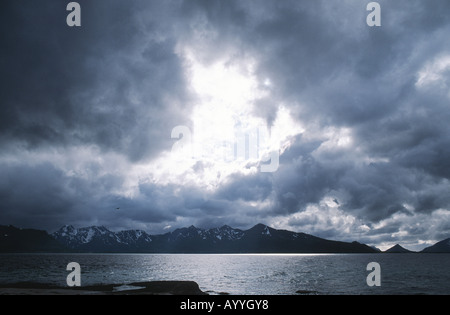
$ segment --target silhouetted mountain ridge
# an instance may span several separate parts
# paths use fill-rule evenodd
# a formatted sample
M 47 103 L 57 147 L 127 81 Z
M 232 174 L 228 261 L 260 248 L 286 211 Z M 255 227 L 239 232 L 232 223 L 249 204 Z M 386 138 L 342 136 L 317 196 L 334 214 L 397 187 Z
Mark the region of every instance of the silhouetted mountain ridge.
M 450 238 L 447 238 L 447 239 L 440 241 L 433 245 L 423 249 L 421 252 L 424 253 L 450 253 Z
M 150 235 L 143 231 L 112 232 L 103 227 L 91 227 L 76 229 L 70 226 L 65 226 L 56 232 L 52 234 L 54 238 L 72 250 L 86 252 L 132 252 L 155 253 L 373 253 L 377 251 L 366 245 L 356 242 L 352 243 L 328 240 L 307 234 L 275 229 L 263 224 L 258 224 L 247 230 L 236 229 L 226 225 L 218 228 L 202 229 L 192 226 L 175 229 L 174 231 L 159 235 Z
M 395 245 L 383 252 L 388 253 L 412 253 L 414 252 L 407 249 L 398 244 Z
M 61 252 L 67 250 L 67 248 L 58 242 L 45 231 L 32 229 L 22 229 L 11 226 L 0 226 L 0 252 L 8 252 L 12 253 L 17 252 Z
M 179 228 L 167 233 L 158 235 L 151 235 L 141 230 L 128 230 L 113 232 L 103 226 L 95 226 L 76 228 L 70 225 L 65 225 L 51 235 L 42 230 L 22 229 L 11 226 L 0 226 L 0 252 L 72 252 L 111 253 L 380 253 L 378 249 L 356 242 L 344 242 L 325 239 L 308 234 L 276 229 L 262 224 L 258 224 L 247 230 L 236 229 L 226 225 L 217 228 L 201 229 L 194 226 Z M 423 249 L 421 253 L 450 253 L 450 238 Z M 397 244 L 384 252 L 389 253 L 400 253 L 411 252 Z

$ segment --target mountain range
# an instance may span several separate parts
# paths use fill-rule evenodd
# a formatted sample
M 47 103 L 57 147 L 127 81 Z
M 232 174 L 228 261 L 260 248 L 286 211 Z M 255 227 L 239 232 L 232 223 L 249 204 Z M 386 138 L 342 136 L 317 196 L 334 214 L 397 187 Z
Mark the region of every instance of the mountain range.
M 327 240 L 303 233 L 299 233 L 283 230 L 277 230 L 262 224 L 258 224 L 247 230 L 236 229 L 226 225 L 219 228 L 207 229 L 201 229 L 193 226 L 182 228 L 160 235 L 150 235 L 140 230 L 133 230 L 113 232 L 104 227 L 90 227 L 77 229 L 72 226 L 65 226 L 51 235 L 56 240 L 71 250 L 85 252 L 131 252 L 154 253 L 370 253 L 375 251 L 369 246 L 355 242 L 351 243 Z
M 129 230 L 113 232 L 102 226 L 95 226 L 80 228 L 76 228 L 70 225 L 64 226 L 50 235 L 46 231 L 27 229 L 21 229 L 11 226 L 0 226 L 0 252 L 77 252 L 100 253 L 380 253 L 375 248 L 356 242 L 344 242 L 324 239 L 308 234 L 276 229 L 262 224 L 258 224 L 247 230 L 236 229 L 226 225 L 218 228 L 202 229 L 193 226 L 182 228 L 161 235 L 151 235 L 141 230 Z M 450 238 L 427 248 L 422 251 L 427 253 L 442 252 L 450 253 Z M 410 252 L 398 244 L 384 252 L 393 253 L 403 253 Z

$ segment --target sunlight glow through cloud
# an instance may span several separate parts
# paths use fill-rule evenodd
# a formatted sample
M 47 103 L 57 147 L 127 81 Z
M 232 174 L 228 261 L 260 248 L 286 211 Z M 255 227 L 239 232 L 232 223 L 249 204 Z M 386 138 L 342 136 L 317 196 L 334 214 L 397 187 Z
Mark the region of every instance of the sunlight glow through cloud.
M 446 55 L 439 57 L 432 61 L 427 63 L 423 68 L 417 75 L 417 79 L 416 86 L 420 88 L 424 88 L 433 85 L 437 85 L 440 87 L 446 87 L 444 78 L 446 73 L 450 72 L 450 55 Z
M 258 166 L 268 155 L 272 151 L 277 151 L 280 155 L 291 145 L 292 137 L 304 131 L 297 121 L 295 122 L 287 108 L 280 103 L 276 118 L 269 129 L 265 120 L 254 115 L 254 105 L 257 100 L 269 96 L 268 91 L 260 88 L 258 81 L 253 69 L 255 61 L 249 60 L 241 60 L 237 62 L 230 62 L 226 60 L 221 60 L 209 65 L 203 65 L 187 49 L 184 56 L 187 61 L 186 73 L 197 101 L 190 118 L 193 128 L 190 138 L 191 146 L 188 150 L 167 152 L 163 153 L 161 157 L 145 168 L 151 179 L 161 184 L 181 181 L 201 186 L 206 189 L 214 189 L 229 175 L 238 172 L 244 174 L 250 174 L 258 172 Z M 272 84 L 268 78 L 261 80 L 266 87 Z

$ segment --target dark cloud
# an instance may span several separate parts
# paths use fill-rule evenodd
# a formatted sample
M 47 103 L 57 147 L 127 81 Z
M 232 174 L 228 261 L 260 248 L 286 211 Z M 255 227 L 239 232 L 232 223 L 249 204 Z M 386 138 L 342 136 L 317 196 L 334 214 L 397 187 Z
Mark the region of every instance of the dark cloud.
M 382 8 L 382 27 L 372 29 L 366 25 L 366 4 L 352 1 L 267 1 L 260 3 L 249 1 L 79 1 L 82 7 L 82 27 L 77 29 L 66 27 L 66 4 L 47 1 L 5 1 L 1 3 L 0 20 L 2 49 L 0 53 L 1 88 L 0 125 L 0 179 L 1 223 L 54 229 L 63 224 L 102 224 L 116 228 L 146 228 L 161 232 L 165 226 L 175 227 L 192 224 L 207 227 L 225 224 L 245 228 L 259 221 L 312 232 L 324 237 L 357 238 L 362 241 L 382 243 L 402 237 L 412 243 L 414 238 L 424 240 L 444 238 L 448 223 L 450 165 L 449 134 L 450 42 L 446 39 L 450 30 L 449 1 L 379 1 Z M 282 104 L 304 130 L 280 156 L 280 168 L 274 173 L 235 173 L 223 180 L 213 189 L 180 179 L 175 183 L 157 183 L 133 176 L 135 194 L 122 192 L 131 186 L 127 179 L 134 165 L 152 162 L 171 148 L 170 131 L 176 125 L 190 125 L 190 113 L 198 100 L 189 86 L 188 65 L 181 51 L 186 45 L 204 66 L 219 61 L 243 63 L 249 56 L 254 62 L 254 76 L 267 95 L 255 98 L 253 112 L 272 126 Z M 212 162 L 198 160 L 191 168 L 200 179 L 207 175 Z M 80 150 L 80 160 L 71 156 Z M 331 206 L 323 201 L 331 197 Z
M 161 27 L 167 26 L 163 15 L 151 15 L 145 22 L 139 19 L 140 10 L 169 10 L 154 3 L 149 5 L 139 1 L 129 4 L 119 1 L 101 2 L 81 1 L 82 13 L 82 28 L 73 29 L 65 25 L 66 3 L 53 4 L 54 0 L 37 3 L 8 1 L 1 13 L 2 28 L 5 34 L 1 43 L 6 49 L 2 50 L 2 100 L 0 128 L 3 141 L 19 140 L 25 142 L 31 149 L 42 145 L 59 146 L 75 144 L 95 144 L 106 151 L 112 150 L 122 153 L 134 161 L 151 157 L 170 146 L 166 125 L 176 125 L 187 120 L 181 116 L 184 107 L 189 103 L 189 96 L 185 86 L 182 63 L 175 51 L 176 43 L 169 32 L 160 38 Z
M 84 189 L 68 179 L 61 170 L 55 169 L 51 164 L 44 164 L 39 166 L 8 165 L 1 168 L 1 177 L 0 190 L 2 193 L 2 210 L 0 214 L 2 222 L 10 222 L 22 226 L 41 226 L 45 228 L 53 227 L 54 223 L 69 218 L 73 219 L 75 208 L 80 202 L 72 202 L 81 198 L 86 198 Z M 84 211 L 77 214 L 83 216 Z
M 263 201 L 267 199 L 272 191 L 273 185 L 271 176 L 263 173 L 261 174 L 250 175 L 234 174 L 228 178 L 227 182 L 220 187 L 215 194 L 218 198 L 233 201 L 240 199 L 246 201 Z

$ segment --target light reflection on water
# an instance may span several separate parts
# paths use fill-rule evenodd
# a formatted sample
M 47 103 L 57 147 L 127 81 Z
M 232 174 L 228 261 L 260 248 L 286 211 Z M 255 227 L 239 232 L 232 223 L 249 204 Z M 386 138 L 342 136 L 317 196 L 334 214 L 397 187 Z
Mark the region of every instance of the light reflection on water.
M 450 294 L 450 254 L 294 254 L 70 254 L 1 254 L 0 259 L 0 283 L 28 282 L 39 282 L 65 286 L 68 273 L 65 268 L 69 262 L 78 262 L 81 266 L 81 277 L 82 285 L 132 283 L 130 282 L 161 280 L 189 280 L 196 281 L 202 290 L 212 294 L 222 292 L 253 295 L 267 294 L 272 295 L 287 295 L 294 294 L 298 291 L 322 294 Z M 373 261 L 381 265 L 381 287 L 367 287 L 366 278 L 369 273 L 366 269 L 367 264 Z

